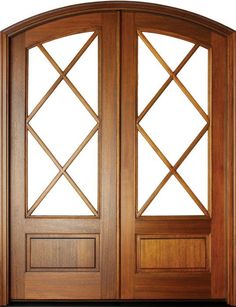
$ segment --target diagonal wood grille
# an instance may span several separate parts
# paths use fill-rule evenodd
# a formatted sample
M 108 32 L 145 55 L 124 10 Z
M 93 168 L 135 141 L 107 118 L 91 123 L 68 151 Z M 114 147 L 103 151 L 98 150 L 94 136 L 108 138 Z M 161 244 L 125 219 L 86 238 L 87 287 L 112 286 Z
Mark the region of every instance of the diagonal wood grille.
M 80 59 L 86 52 L 98 35 L 97 31 L 92 33 L 92 34 L 63 71 L 52 56 L 42 44 L 36 46 L 45 57 L 47 61 L 51 64 L 52 69 L 55 69 L 59 75 L 56 80 L 34 107 L 26 119 L 26 129 L 36 141 L 58 170 L 58 172 L 41 193 L 32 205 L 27 211 L 27 217 L 31 216 L 39 206 L 48 194 L 55 186 L 59 179 L 64 176 L 74 190 L 91 212 L 92 216 L 98 216 L 98 210 L 94 206 L 89 199 L 68 172 L 68 169 L 86 146 L 98 131 L 100 122 L 99 117 L 78 89 L 69 78 L 68 74 Z M 95 125 L 78 146 L 71 156 L 67 160 L 64 164 L 61 163 L 56 156 L 56 153 L 52 152 L 45 142 L 34 128 L 31 123 L 36 118 L 38 113 L 42 108 L 61 83 L 63 81 L 67 85 L 69 90 L 77 97 L 78 103 L 82 105 L 88 112 L 95 122 Z M 72 136 L 76 138 L 76 134 Z M 67 137 L 72 137 L 71 135 Z
M 152 149 L 169 171 L 157 186 L 148 198 L 137 210 L 137 217 L 144 215 L 147 209 L 166 184 L 173 175 L 183 188 L 199 208 L 204 215 L 209 217 L 208 211 L 201 201 L 192 190 L 189 185 L 183 178 L 178 171 L 179 168 L 185 160 L 190 154 L 209 129 L 210 124 L 208 115 L 206 113 L 190 92 L 181 81 L 178 76 L 180 72 L 185 66 L 196 52 L 200 46 L 196 44 L 192 48 L 186 55 L 177 67 L 173 71 L 169 66 L 156 49 L 144 33 L 138 30 L 138 38 L 142 41 L 164 70 L 168 73 L 169 77 L 163 84 L 150 101 L 146 105 L 139 115 L 138 114 L 136 125 L 138 133 L 142 136 Z M 171 163 L 167 157 L 150 136 L 148 132 L 142 127 L 142 121 L 147 115 L 154 105 L 158 104 L 160 98 L 172 82 L 176 84 L 178 88 L 191 104 L 202 119 L 203 127 L 193 139 L 189 145 L 175 163 Z

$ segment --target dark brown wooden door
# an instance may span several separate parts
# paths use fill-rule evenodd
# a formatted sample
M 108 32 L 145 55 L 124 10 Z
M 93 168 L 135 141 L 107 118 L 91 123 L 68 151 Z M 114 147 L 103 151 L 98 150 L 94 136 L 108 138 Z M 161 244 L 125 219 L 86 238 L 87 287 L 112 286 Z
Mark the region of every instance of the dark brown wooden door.
M 226 69 L 226 42 L 224 36 L 212 32 L 206 27 L 176 18 L 146 13 L 119 11 L 113 12 L 81 14 L 38 25 L 11 38 L 10 175 L 11 259 L 11 300 L 66 299 L 222 299 L 226 296 L 225 233 L 225 165 L 224 154 L 226 86 L 224 73 Z
M 116 230 L 117 210 L 117 158 L 116 154 L 117 142 L 118 69 L 117 64 L 117 34 L 118 13 L 99 14 L 95 13 L 67 18 L 40 26 L 19 35 L 12 39 L 11 74 L 11 242 L 11 299 L 118 299 L 117 276 L 117 254 L 118 250 Z
M 220 81 L 226 68 L 225 41 L 220 35 L 210 33 L 206 28 L 169 17 L 151 14 L 127 12 L 123 14 L 122 25 L 122 102 L 121 193 L 121 297 L 125 299 L 173 299 L 180 298 L 184 299 L 225 298 L 225 239 L 224 158 L 224 115 L 226 96 L 225 85 Z

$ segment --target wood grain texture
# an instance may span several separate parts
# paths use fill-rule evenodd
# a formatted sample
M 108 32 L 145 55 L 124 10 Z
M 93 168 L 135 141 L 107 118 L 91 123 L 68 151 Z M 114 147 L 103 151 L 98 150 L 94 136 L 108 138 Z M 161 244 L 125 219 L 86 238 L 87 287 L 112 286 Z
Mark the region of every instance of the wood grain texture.
M 26 48 L 30 48 L 40 43 L 40 44 L 55 39 L 65 36 L 80 33 L 97 30 L 101 28 L 102 15 L 98 13 L 92 14 L 80 15 L 64 18 L 66 19 L 61 19 L 51 22 L 42 25 L 37 27 L 33 28 L 26 32 Z M 65 22 L 67 25 L 65 28 Z
M 175 20 L 183 20 L 204 27 L 209 30 L 220 33 L 224 35 L 230 35 L 233 31 L 233 30 L 217 22 L 205 17 L 198 15 L 194 13 L 179 9 L 171 7 L 149 3 L 132 1 L 133 2 L 121 1 L 105 1 L 103 2 L 87 3 L 76 5 L 66 7 L 57 9 L 29 18 L 10 27 L 4 30 L 10 36 L 15 35 L 18 33 L 26 30 L 49 22 L 58 19 L 85 13 L 86 14 L 93 12 L 106 12 L 119 10 L 142 12 L 155 14 L 159 15 L 163 15 L 163 17 L 172 17 L 177 19 Z M 166 18 L 165 21 L 166 24 Z
M 136 165 L 135 158 L 137 154 L 136 147 L 136 138 L 132 121 L 134 115 L 136 118 L 136 106 L 131 107 L 129 99 L 133 101 L 133 105 L 137 103 L 136 93 L 137 89 L 136 77 L 137 61 L 136 54 L 133 50 L 137 37 L 137 30 L 159 32 L 158 16 L 136 12 L 131 18 L 131 13 L 124 13 L 130 15 L 128 20 L 123 17 L 123 29 L 129 28 L 129 41 L 122 41 L 123 51 L 123 57 L 129 59 L 128 63 L 121 62 L 123 66 L 128 65 L 124 69 L 132 81 L 122 78 L 122 92 L 126 93 L 125 99 L 124 116 L 128 117 L 120 125 L 126 124 L 125 131 L 122 141 L 122 146 L 128 146 L 124 160 L 133 162 L 121 164 L 121 169 L 128 179 L 125 183 L 124 192 L 127 198 L 121 199 L 121 207 L 123 200 L 125 213 L 124 220 L 121 219 L 121 232 L 125 231 L 125 238 L 121 244 L 121 255 L 125 255 L 130 260 L 124 260 L 126 277 L 122 281 L 126 298 L 170 298 L 176 294 L 166 292 L 170 285 L 178 287 L 179 291 L 176 297 L 196 297 L 199 289 L 199 297 L 210 298 L 225 298 L 225 292 L 225 244 L 225 204 L 224 200 L 225 194 L 224 186 L 225 182 L 224 174 L 225 166 L 224 122 L 226 97 L 225 93 L 226 77 L 226 53 L 225 36 L 214 34 L 207 30 L 191 33 L 191 26 L 187 37 L 198 35 L 197 41 L 206 46 L 212 46 L 213 58 L 210 57 L 210 65 L 215 62 L 213 70 L 209 71 L 212 76 L 210 86 L 210 105 L 210 132 L 211 146 L 210 173 L 211 181 L 210 199 L 213 203 L 210 207 L 211 215 L 207 214 L 206 219 L 186 217 L 181 220 L 175 217 L 155 217 L 138 217 L 135 221 L 132 215 L 137 197 Z M 209 275 L 191 275 L 197 278 L 191 281 L 186 279 L 185 271 L 180 269 L 178 273 L 178 278 L 173 278 L 169 282 L 167 272 L 163 272 L 159 277 L 160 272 L 153 273 L 134 270 L 130 258 L 136 257 L 136 248 L 132 244 L 133 239 L 137 234 L 137 230 L 140 236 L 145 234 L 156 235 L 170 235 L 191 234 L 198 237 L 200 233 L 210 233 L 211 243 L 207 243 L 206 250 L 211 245 L 211 250 L 206 258 L 206 268 L 209 264 Z M 149 144 L 158 154 L 171 171 L 172 168 L 149 138 Z M 177 27 L 175 22 L 169 22 L 165 34 L 174 33 Z M 141 294 L 135 293 L 139 281 L 142 285 Z M 198 247 L 200 253 L 204 254 L 202 242 Z M 218 83 L 223 73 L 223 85 Z M 181 263 L 180 252 L 176 262 Z M 161 282 L 161 278 L 166 279 L 165 283 Z M 160 295 L 162 287 L 166 288 Z M 159 254 L 156 249 L 155 258 Z M 180 33 L 185 30 L 180 27 Z M 129 92 L 125 89 L 129 86 Z M 123 179 L 121 176 L 121 188 Z M 127 31 L 123 30 L 124 36 Z M 203 276 L 208 276 L 205 280 Z M 152 242 L 155 248 L 157 246 Z M 122 248 L 126 250 L 123 253 Z M 200 266 L 204 263 L 201 261 Z M 208 120 L 206 128 L 208 128 Z
M 103 84 L 100 94 L 102 119 L 101 126 L 101 154 L 100 158 L 101 186 L 100 194 L 101 200 L 101 216 L 103 220 L 101 224 L 102 241 L 101 242 L 101 278 L 102 282 L 101 289 L 101 296 L 105 299 L 114 299 L 118 298 L 117 270 L 118 245 L 117 238 L 117 230 L 119 227 L 117 217 L 117 199 L 119 191 L 117 189 L 117 182 L 119 182 L 119 175 L 117 165 L 119 158 L 117 155 L 119 117 L 118 118 L 119 98 L 119 63 L 118 58 L 119 47 L 117 38 L 118 34 L 117 25 L 119 21 L 119 13 L 112 13 L 108 14 L 103 14 L 102 21 L 103 28 L 101 44 L 101 55 L 102 59 L 101 70 L 101 84 Z
M 163 270 L 168 271 L 178 270 L 185 271 L 192 270 L 196 270 L 207 271 L 207 264 L 209 255 L 207 251 L 208 249 L 206 239 L 206 237 L 188 236 L 162 236 L 148 235 L 150 236 L 137 236 L 137 271 L 147 271 L 151 272 Z
M 11 298 L 15 298 L 19 297 L 24 298 L 25 288 L 24 271 L 25 273 L 25 239 L 24 228 L 25 206 L 25 167 L 24 163 L 25 159 L 25 108 L 26 68 L 26 55 L 24 47 L 25 39 L 24 33 L 18 36 L 11 42 L 11 95 L 10 106 L 11 110 L 10 133 L 10 171 L 11 175 L 10 180 L 10 197 L 11 201 L 10 205 L 11 213 L 11 250 L 15 250 L 11 254 L 11 267 L 15 268 L 11 271 Z
M 25 212 L 26 154 L 26 107 L 25 103 L 27 94 L 26 71 L 27 60 L 26 55 L 27 42 L 25 40 L 25 33 L 18 35 L 12 39 L 12 74 L 11 126 L 11 219 L 12 223 L 11 234 L 11 246 L 14 251 L 11 256 L 12 273 L 11 294 L 11 299 L 102 299 L 113 299 L 118 297 L 117 284 L 117 215 L 117 183 L 118 177 L 117 168 L 117 128 L 118 124 L 117 111 L 119 104 L 118 98 L 119 93 L 118 82 L 119 78 L 117 56 L 117 19 L 118 13 L 111 13 L 100 19 L 99 30 L 99 112 L 98 116 L 102 124 L 95 127 L 93 133 L 98 130 L 99 138 L 99 203 L 100 215 L 95 218 L 83 216 L 79 217 L 28 217 Z M 27 271 L 26 264 L 26 249 L 25 238 L 26 234 L 41 237 L 41 241 L 31 240 L 31 264 L 37 272 Z M 63 241 L 62 236 L 66 237 L 80 235 L 85 237 L 94 236 L 94 232 L 100 236 L 100 244 L 94 247 L 94 242 L 76 241 Z M 63 272 L 49 272 L 39 266 L 53 266 L 53 260 L 55 266 L 64 266 Z M 94 21 L 92 13 L 91 17 L 82 18 L 83 22 L 88 21 L 87 27 L 92 30 L 91 25 Z M 64 168 L 51 156 L 54 162 L 63 175 L 68 176 Z M 60 240 L 49 238 L 46 243 L 45 236 L 58 236 L 60 233 Z M 79 21 L 76 25 L 78 33 L 83 30 Z M 77 266 L 77 271 L 73 273 L 71 268 Z M 65 30 L 68 20 L 63 20 Z M 90 267 L 89 271 L 95 271 L 92 275 L 85 266 Z M 73 161 L 75 155 L 68 160 Z M 82 147 L 77 150 L 78 154 Z M 44 146 L 42 141 L 40 146 Z
M 211 231 L 211 223 L 210 219 L 204 217 L 202 218 L 195 218 L 186 216 L 181 218 L 179 216 L 178 218 L 169 216 L 167 217 L 146 217 L 137 219 L 135 225 L 135 234 L 151 234 L 155 233 L 164 234 L 168 233 L 171 234 L 179 233 L 177 234 L 192 234 L 196 233 L 201 234 L 209 234 Z M 188 227 L 190 223 L 191 227 Z
M 121 299 L 132 299 L 134 296 L 134 280 L 133 275 L 135 271 L 135 238 L 134 234 L 135 220 L 135 188 L 136 176 L 135 172 L 136 168 L 136 163 L 135 159 L 136 151 L 136 104 L 137 92 L 136 88 L 137 72 L 136 64 L 137 54 L 137 41 L 134 21 L 135 13 L 125 12 L 122 15 L 122 22 L 121 26 L 122 32 L 121 42 L 122 46 L 121 63 L 121 147 L 121 217 L 121 287 Z
M 101 298 L 100 294 L 101 290 L 100 288 L 101 282 L 101 274 L 98 272 L 88 273 L 90 272 L 63 272 L 57 273 L 49 272 L 46 274 L 38 274 L 38 272 L 26 272 L 25 275 L 25 299 L 30 300 L 41 300 L 42 298 L 46 299 L 50 299 L 55 298 L 59 300 L 67 300 L 86 299 L 88 300 Z
M 1 128 L 0 141 L 1 146 L 0 155 L 0 195 L 1 199 L 0 204 L 0 305 L 4 305 L 8 304 L 9 300 L 9 200 L 8 196 L 9 190 L 9 186 L 8 182 L 9 178 L 8 166 L 9 160 L 9 141 L 8 143 L 9 132 L 8 128 L 9 102 L 8 100 L 9 96 L 8 80 L 9 76 L 9 60 L 8 37 L 2 32 L 0 32 L 0 101 L 1 105 L 0 110 L 0 130 Z
M 227 231 L 228 229 L 227 244 L 228 257 L 227 266 L 228 272 L 227 303 L 236 306 L 236 238 L 236 210 L 235 187 L 235 182 L 236 166 L 235 162 L 236 148 L 236 135 L 235 131 L 236 127 L 236 90 L 234 86 L 236 83 L 236 35 L 234 32 L 228 39 L 228 95 L 227 118 L 227 180 L 226 186 L 227 188 L 227 202 L 228 206 L 227 215 Z
M 136 274 L 135 279 L 135 288 L 134 299 L 140 299 L 144 297 L 147 299 L 166 299 L 167 296 L 169 300 L 170 299 L 209 299 L 211 294 L 210 279 L 210 273 L 206 272 L 185 272 L 183 275 L 178 272 L 165 272 L 161 273 L 144 273 Z
M 8 203 L 8 149 L 7 142 L 9 130 L 8 123 L 8 76 L 11 72 L 11 114 L 10 135 L 11 141 L 18 137 L 24 139 L 23 114 L 18 110 L 24 110 L 23 102 L 25 98 L 25 54 L 22 46 L 32 46 L 37 43 L 77 32 L 77 25 L 81 25 L 79 31 L 101 30 L 108 15 L 108 23 L 112 29 L 116 28 L 116 48 L 119 44 L 119 24 L 115 26 L 109 17 L 109 12 L 123 10 L 122 46 L 126 49 L 122 57 L 121 108 L 121 141 L 127 142 L 127 148 L 121 143 L 121 249 L 121 273 L 121 277 L 124 281 L 121 286 L 122 298 L 152 299 L 175 298 L 202 299 L 213 298 L 227 298 L 228 303 L 236 306 L 235 223 L 235 132 L 235 65 L 236 61 L 235 42 L 235 31 L 201 16 L 173 8 L 145 3 L 106 1 L 108 2 L 77 5 L 59 9 L 36 16 L 4 30 L 0 37 L 1 98 L 1 164 L 0 257 L 0 305 L 6 305 L 9 300 L 8 286 L 9 282 L 8 265 L 9 261 L 8 246 L 9 242 L 8 233 L 9 210 Z M 139 30 L 149 30 L 182 38 L 213 48 L 210 60 L 218 62 L 210 71 L 214 76 L 212 86 L 213 94 L 211 99 L 214 104 L 212 111 L 215 116 L 212 127 L 216 129 L 210 137 L 213 146 L 218 152 L 212 159 L 212 175 L 211 182 L 214 191 L 210 197 L 213 203 L 210 217 L 195 219 L 191 217 L 162 219 L 153 217 L 135 220 L 135 188 L 131 185 L 135 183 L 135 163 L 132 159 L 135 155 L 135 125 L 135 106 L 131 104 L 137 99 L 135 87 L 137 69 L 135 61 L 136 51 L 134 36 L 136 22 Z M 115 194 L 103 197 L 108 207 L 102 211 L 101 221 L 104 213 L 115 218 L 115 223 L 109 220 L 108 227 L 97 219 L 82 219 L 76 220 L 70 217 L 66 219 L 51 218 L 50 220 L 38 217 L 23 220 L 25 225 L 17 216 L 24 217 L 24 209 L 18 205 L 24 201 L 24 189 L 22 181 L 11 176 L 11 200 L 17 204 L 10 221 L 17 234 L 16 238 L 12 235 L 11 243 L 14 248 L 10 258 L 15 260 L 17 251 L 24 253 L 24 243 L 25 237 L 19 230 L 24 228 L 24 233 L 31 233 L 33 228 L 36 233 L 40 233 L 43 228 L 46 233 L 79 233 L 84 234 L 105 232 L 104 242 L 108 241 L 111 232 L 112 246 L 117 249 L 111 251 L 115 267 L 119 266 L 119 251 L 118 247 L 119 231 L 119 145 L 119 106 L 116 106 L 117 118 L 111 117 L 112 126 L 116 125 L 116 132 L 107 131 L 106 135 L 112 138 L 112 145 L 116 144 L 116 151 L 109 149 L 104 139 L 105 152 L 116 153 L 116 158 L 110 159 L 106 165 L 106 173 L 115 164 L 116 171 L 111 172 L 110 180 L 104 180 L 103 184 Z M 167 273 L 145 273 L 135 274 L 135 235 L 161 235 L 166 234 L 191 235 L 207 235 L 211 233 L 212 274 L 203 272 Z M 76 295 L 74 285 L 78 288 L 77 294 L 83 299 L 95 299 L 110 295 L 118 299 L 119 284 L 112 286 L 107 293 L 105 288 L 120 277 L 118 268 L 109 275 L 113 260 L 107 260 L 110 250 L 103 242 L 102 247 L 103 266 L 109 264 L 101 273 L 96 272 L 85 276 L 86 272 L 80 272 L 79 277 L 68 272 L 52 273 L 48 279 L 46 275 L 39 275 L 27 272 L 23 281 L 19 274 L 24 274 L 24 264 L 23 258 L 16 261 L 16 269 L 12 276 L 16 273 L 18 284 L 12 287 L 13 298 L 16 291 L 22 293 L 22 298 L 39 299 L 44 292 L 48 300 L 57 294 L 59 288 L 61 299 L 73 299 Z M 114 107 L 114 100 L 119 101 L 119 59 L 114 63 L 113 52 L 108 52 L 109 47 L 106 51 L 110 58 L 102 65 L 111 64 L 112 68 L 116 67 L 114 74 L 105 72 L 109 78 L 109 88 L 103 89 L 103 96 L 108 89 L 108 96 Z M 19 177 L 23 173 L 24 153 L 19 144 L 14 143 L 11 147 L 11 171 L 15 168 Z M 120 53 L 114 48 L 115 38 L 109 37 L 110 46 L 118 58 Z M 68 20 L 68 27 L 55 27 Z M 7 66 L 11 49 L 11 71 Z M 109 117 L 106 113 L 106 123 L 103 127 L 107 128 Z M 116 82 L 116 95 L 111 90 Z M 116 198 L 113 208 L 109 212 L 109 207 Z M 228 279 L 227 292 L 224 280 Z M 225 225 L 227 208 L 227 232 Z M 14 193 L 15 188 L 22 193 Z M 69 281 L 65 287 L 63 280 Z M 125 30 L 125 21 L 129 27 Z M 12 37 L 9 49 L 8 41 Z M 91 21 L 89 15 L 95 17 Z M 12 57 L 14 50 L 17 55 Z M 116 224 L 117 230 L 112 229 Z M 228 105 L 224 104 L 228 98 Z
M 40 235 L 32 235 L 28 234 L 26 248 L 27 256 L 27 271 L 99 271 L 99 236 L 91 234 L 89 235 L 74 235 L 56 234 L 52 235 L 48 234 Z
M 225 156 L 226 144 L 224 140 L 226 137 L 226 127 L 225 123 L 227 96 L 227 50 L 226 39 L 223 37 L 213 33 L 212 36 L 212 57 L 211 62 L 212 84 L 210 84 L 211 90 L 211 125 L 210 129 L 211 149 L 211 171 L 210 178 L 212 187 L 211 196 L 212 203 L 211 207 L 212 223 L 211 229 L 212 233 L 211 238 L 212 257 L 211 261 L 212 285 L 212 298 L 224 298 L 226 295 L 226 286 L 225 282 L 226 276 L 226 252 L 225 248 L 226 244 L 226 234 L 225 213 L 226 209 L 225 198 L 225 177 L 226 165 Z

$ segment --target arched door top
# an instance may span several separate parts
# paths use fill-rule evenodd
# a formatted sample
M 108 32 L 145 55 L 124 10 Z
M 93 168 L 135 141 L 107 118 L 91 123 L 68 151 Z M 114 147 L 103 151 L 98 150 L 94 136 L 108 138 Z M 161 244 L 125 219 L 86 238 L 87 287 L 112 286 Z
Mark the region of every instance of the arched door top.
M 117 1 L 102 1 L 100 2 L 87 3 L 69 6 L 49 11 L 32 17 L 15 24 L 7 28 L 3 31 L 9 36 L 12 36 L 24 31 L 28 30 L 34 27 L 53 21 L 64 18 L 82 14 L 86 14 L 95 12 L 118 11 L 132 11 L 139 12 L 156 14 L 162 16 L 171 17 L 198 25 L 207 29 L 226 36 L 231 34 L 235 31 L 222 24 L 200 15 L 184 10 L 168 6 L 143 2 Z

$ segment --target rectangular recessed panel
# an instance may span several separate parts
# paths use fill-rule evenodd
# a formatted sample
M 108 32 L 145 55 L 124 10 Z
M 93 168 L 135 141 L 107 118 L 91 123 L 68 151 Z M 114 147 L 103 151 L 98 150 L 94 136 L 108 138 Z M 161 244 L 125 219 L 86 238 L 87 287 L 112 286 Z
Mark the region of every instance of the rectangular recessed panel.
M 203 271 L 207 270 L 207 250 L 206 237 L 165 237 L 143 236 L 138 238 L 138 270 L 169 270 L 167 271 L 176 270 L 199 270 Z
M 76 236 L 72 235 L 68 236 L 64 235 L 27 235 L 27 271 L 71 271 L 75 270 L 84 271 L 98 270 L 97 266 L 98 240 L 97 235 L 84 235 Z

